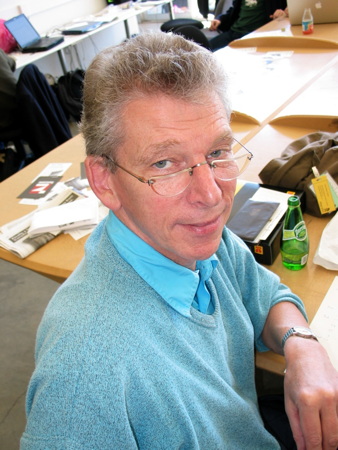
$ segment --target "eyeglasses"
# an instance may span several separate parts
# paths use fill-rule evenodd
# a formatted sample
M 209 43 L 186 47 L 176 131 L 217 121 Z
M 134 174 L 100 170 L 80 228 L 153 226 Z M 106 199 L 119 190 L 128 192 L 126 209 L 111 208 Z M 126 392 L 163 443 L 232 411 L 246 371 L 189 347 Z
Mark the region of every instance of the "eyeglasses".
M 233 140 L 243 147 L 239 155 L 225 159 L 210 161 L 204 161 L 193 166 L 174 173 L 160 176 L 155 176 L 148 179 L 135 174 L 114 161 L 107 155 L 102 155 L 111 161 L 119 168 L 141 182 L 149 185 L 156 194 L 166 197 L 172 197 L 180 194 L 188 187 L 192 180 L 194 169 L 205 165 L 209 165 L 216 179 L 223 181 L 230 181 L 239 177 L 244 171 L 253 157 L 253 155 L 245 146 L 235 139 Z

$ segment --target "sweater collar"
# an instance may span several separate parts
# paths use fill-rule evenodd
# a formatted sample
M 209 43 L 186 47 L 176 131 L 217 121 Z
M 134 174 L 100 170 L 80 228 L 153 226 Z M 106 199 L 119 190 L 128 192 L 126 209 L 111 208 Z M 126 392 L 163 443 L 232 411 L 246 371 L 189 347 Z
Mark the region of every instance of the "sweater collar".
M 213 313 L 213 307 L 208 290 L 205 284 L 210 277 L 218 262 L 216 255 L 202 261 L 197 261 L 195 272 L 174 262 L 158 252 L 140 238 L 128 228 L 110 211 L 106 224 L 107 233 L 110 239 L 123 259 L 132 266 L 137 273 L 173 308 L 181 314 L 187 317 L 191 316 L 190 310 L 192 306 L 204 313 Z

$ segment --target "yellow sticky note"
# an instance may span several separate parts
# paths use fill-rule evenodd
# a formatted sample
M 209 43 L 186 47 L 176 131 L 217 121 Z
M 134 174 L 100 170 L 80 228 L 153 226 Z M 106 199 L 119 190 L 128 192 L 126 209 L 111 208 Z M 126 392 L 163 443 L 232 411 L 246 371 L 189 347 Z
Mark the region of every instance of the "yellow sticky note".
M 322 175 L 318 177 L 311 180 L 314 188 L 318 203 L 321 214 L 326 214 L 335 211 L 336 209 L 332 196 L 329 183 L 326 175 Z

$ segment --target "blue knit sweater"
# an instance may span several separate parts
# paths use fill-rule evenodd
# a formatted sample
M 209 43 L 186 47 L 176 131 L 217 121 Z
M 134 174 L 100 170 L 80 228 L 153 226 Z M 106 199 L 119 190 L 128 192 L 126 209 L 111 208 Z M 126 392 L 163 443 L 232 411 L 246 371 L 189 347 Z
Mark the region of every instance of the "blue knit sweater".
M 245 245 L 226 229 L 218 253 L 219 263 L 207 285 L 215 305 L 215 312 L 209 316 L 192 308 L 190 318 L 181 315 L 167 303 L 120 257 L 108 236 L 104 220 L 87 241 L 85 258 L 73 274 L 60 288 L 48 306 L 38 332 L 36 354 L 36 368 L 30 383 L 27 396 L 27 427 L 21 441 L 21 450 L 143 449 L 148 450 L 204 449 L 263 450 L 280 448 L 274 438 L 265 431 L 258 411 L 254 380 L 254 348 L 266 350 L 260 338 L 267 314 L 272 305 L 284 300 L 293 302 L 302 310 L 301 301 L 281 284 L 276 276 L 256 263 Z

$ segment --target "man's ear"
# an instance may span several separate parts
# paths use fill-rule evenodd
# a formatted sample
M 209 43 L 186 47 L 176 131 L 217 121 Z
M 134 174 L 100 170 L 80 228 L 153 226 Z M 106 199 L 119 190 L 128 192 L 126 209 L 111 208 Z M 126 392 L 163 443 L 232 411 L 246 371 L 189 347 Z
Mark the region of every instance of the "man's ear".
M 112 177 L 114 176 L 111 171 L 104 163 L 101 157 L 91 156 L 87 156 L 85 163 L 86 172 L 89 183 L 91 188 L 95 194 L 101 201 L 104 205 L 113 211 L 115 211 L 120 207 L 120 203 L 114 189 L 114 185 L 112 181 Z

